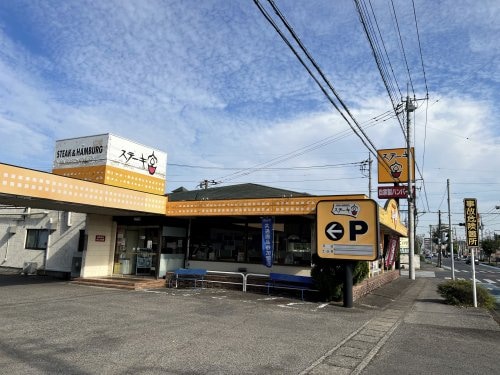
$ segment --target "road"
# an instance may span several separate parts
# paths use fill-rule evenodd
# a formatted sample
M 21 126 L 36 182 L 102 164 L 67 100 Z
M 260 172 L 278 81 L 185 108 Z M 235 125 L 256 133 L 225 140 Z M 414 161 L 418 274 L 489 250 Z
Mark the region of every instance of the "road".
M 481 263 L 475 266 L 475 274 L 476 282 L 482 285 L 490 291 L 495 297 L 498 303 L 500 303 L 500 268 Z M 454 260 L 454 267 L 455 279 L 462 280 L 472 280 L 472 264 L 465 264 L 465 260 Z M 447 280 L 452 279 L 452 265 L 451 258 L 442 258 L 442 270 L 436 268 L 436 277 Z

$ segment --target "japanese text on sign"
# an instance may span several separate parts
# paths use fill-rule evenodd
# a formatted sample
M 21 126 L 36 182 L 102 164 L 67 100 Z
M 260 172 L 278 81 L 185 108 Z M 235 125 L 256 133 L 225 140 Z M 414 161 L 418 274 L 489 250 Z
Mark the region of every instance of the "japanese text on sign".
M 476 199 L 466 198 L 464 201 L 464 208 L 466 232 L 467 246 L 472 247 L 478 247 L 478 220 L 477 203 Z

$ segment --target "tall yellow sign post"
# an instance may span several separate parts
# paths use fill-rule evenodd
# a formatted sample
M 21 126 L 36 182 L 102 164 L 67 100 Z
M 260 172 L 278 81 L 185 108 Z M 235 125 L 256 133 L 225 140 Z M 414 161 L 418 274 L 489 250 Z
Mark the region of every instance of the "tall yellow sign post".
M 464 204 L 465 226 L 467 247 L 470 249 L 473 280 L 472 279 L 473 287 L 473 297 L 474 307 L 477 307 L 476 280 L 475 282 L 475 252 L 479 244 L 478 238 L 479 230 L 479 225 L 477 205 L 477 200 L 474 198 L 464 198 Z
M 378 215 L 378 207 L 375 201 L 368 199 L 362 200 L 319 201 L 316 208 L 317 218 L 317 249 L 319 257 L 324 258 L 344 260 L 345 273 L 343 293 L 343 306 L 350 308 L 354 305 L 352 293 L 354 260 L 376 260 L 379 254 L 378 247 L 379 226 Z

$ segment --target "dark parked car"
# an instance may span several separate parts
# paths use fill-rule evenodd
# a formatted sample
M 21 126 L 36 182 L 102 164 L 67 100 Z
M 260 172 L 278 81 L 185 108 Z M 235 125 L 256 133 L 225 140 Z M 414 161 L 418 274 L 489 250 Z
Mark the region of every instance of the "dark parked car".
M 469 256 L 466 261 L 466 264 L 471 264 L 471 257 Z M 479 265 L 479 261 L 478 258 L 474 258 L 474 261 L 475 265 Z

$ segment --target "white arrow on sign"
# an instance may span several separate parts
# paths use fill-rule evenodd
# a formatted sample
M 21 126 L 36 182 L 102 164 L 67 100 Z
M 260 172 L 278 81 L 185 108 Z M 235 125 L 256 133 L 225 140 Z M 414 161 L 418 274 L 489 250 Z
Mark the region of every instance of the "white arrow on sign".
M 335 241 L 339 240 L 343 237 L 344 233 L 344 229 L 342 225 L 340 223 L 336 222 L 332 222 L 327 225 L 325 232 L 327 236 L 330 240 Z

